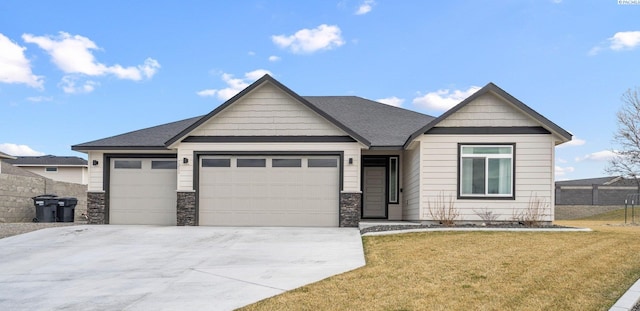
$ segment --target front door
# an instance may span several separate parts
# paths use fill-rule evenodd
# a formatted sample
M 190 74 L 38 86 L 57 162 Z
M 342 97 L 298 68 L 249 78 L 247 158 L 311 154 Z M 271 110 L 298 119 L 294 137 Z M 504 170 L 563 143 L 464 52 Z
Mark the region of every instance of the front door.
M 386 174 L 387 168 L 384 166 L 365 166 L 363 169 L 363 218 L 387 218 L 386 179 L 387 181 Z

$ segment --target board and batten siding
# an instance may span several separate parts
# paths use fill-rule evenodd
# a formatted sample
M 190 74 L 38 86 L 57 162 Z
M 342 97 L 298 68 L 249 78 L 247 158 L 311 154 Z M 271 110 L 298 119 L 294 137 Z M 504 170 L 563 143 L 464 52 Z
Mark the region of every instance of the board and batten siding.
M 421 145 L 420 141 L 415 141 L 411 144 L 410 149 L 405 150 L 403 170 L 403 220 L 421 220 L 420 207 L 421 188 L 420 179 L 420 157 Z
M 269 83 L 265 83 L 232 104 L 193 131 L 190 135 L 199 136 L 245 136 L 262 135 L 266 136 L 274 135 L 317 136 L 325 135 L 334 136 L 347 135 L 343 131 L 286 93 Z
M 466 105 L 445 119 L 438 123 L 437 127 L 482 126 L 488 126 L 492 127 L 499 126 L 537 126 L 541 125 L 524 113 L 520 111 L 506 101 L 492 94 L 484 94 Z
M 422 186 L 422 191 L 420 200 L 422 220 L 432 220 L 428 209 L 429 203 L 433 205 L 438 195 L 444 194 L 446 202 L 450 196 L 454 199 L 456 209 L 460 212 L 459 220 L 474 221 L 482 220 L 475 212 L 487 210 L 499 215 L 498 220 L 509 221 L 518 213 L 527 209 L 532 198 L 536 197 L 544 200 L 548 205 L 544 221 L 553 221 L 554 183 L 554 140 L 552 135 L 424 135 L 418 138 L 421 143 L 421 161 L 420 182 Z M 457 199 L 458 175 L 458 143 L 472 144 L 477 143 L 515 143 L 515 200 L 465 199 Z
M 248 152 L 263 153 L 267 154 L 271 152 L 294 152 L 303 154 L 317 152 L 343 152 L 343 191 L 348 192 L 360 192 L 360 161 L 362 144 L 353 142 L 351 143 L 180 143 L 178 146 L 178 159 L 187 158 L 189 163 L 183 163 L 179 160 L 178 169 L 178 191 L 190 191 L 194 190 L 193 177 L 193 166 L 196 160 L 193 157 L 195 152 Z M 353 164 L 348 164 L 349 158 L 353 158 Z

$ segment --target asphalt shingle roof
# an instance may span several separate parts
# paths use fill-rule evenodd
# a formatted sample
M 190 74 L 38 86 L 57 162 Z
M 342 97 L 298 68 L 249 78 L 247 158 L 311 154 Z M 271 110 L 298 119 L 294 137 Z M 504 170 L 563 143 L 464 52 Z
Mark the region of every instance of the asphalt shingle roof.
M 122 150 L 131 149 L 166 149 L 165 143 L 170 139 L 200 119 L 202 116 L 182 120 L 126 133 L 110 137 L 72 146 L 72 150 L 107 149 L 118 149 Z
M 353 96 L 309 96 L 303 98 L 324 112 L 371 142 L 371 147 L 401 147 L 412 133 L 435 118 L 416 112 L 391 106 L 359 97 Z M 166 149 L 165 143 L 204 117 L 202 116 L 192 118 L 126 133 L 73 146 L 72 150 L 107 149 Z
M 401 147 L 412 133 L 424 126 L 426 124 L 435 119 L 434 117 L 416 112 L 392 106 L 355 96 L 302 96 L 306 100 L 365 138 L 371 143 L 371 147 Z
M 18 166 L 40 165 L 44 166 L 49 165 L 72 166 L 82 166 L 87 165 L 87 160 L 79 157 L 69 156 L 63 156 L 45 155 L 43 156 L 20 156 L 15 159 L 10 159 L 4 160 L 8 163 Z

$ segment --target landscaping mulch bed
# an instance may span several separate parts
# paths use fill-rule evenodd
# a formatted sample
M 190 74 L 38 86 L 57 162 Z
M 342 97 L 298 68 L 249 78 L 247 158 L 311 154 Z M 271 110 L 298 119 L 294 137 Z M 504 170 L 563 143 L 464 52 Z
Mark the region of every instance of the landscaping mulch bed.
M 475 228 L 479 229 L 488 228 L 515 228 L 532 229 L 541 228 L 539 229 L 570 228 L 569 227 L 552 224 L 553 225 L 543 225 L 534 227 L 525 225 L 520 223 L 498 223 L 496 224 L 488 224 L 483 225 L 477 224 L 457 224 L 453 226 L 447 226 L 439 224 L 426 224 L 404 225 L 378 225 L 361 229 L 361 234 L 372 232 L 397 231 L 403 230 L 420 229 L 449 228 Z

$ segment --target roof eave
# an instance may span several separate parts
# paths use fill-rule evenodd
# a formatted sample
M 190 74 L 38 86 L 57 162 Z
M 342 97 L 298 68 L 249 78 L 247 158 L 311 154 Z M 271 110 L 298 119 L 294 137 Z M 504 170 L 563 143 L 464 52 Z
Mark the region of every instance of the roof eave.
M 72 146 L 72 150 L 80 152 L 86 152 L 99 150 L 102 151 L 120 151 L 127 150 L 131 151 L 140 150 L 156 150 L 169 151 L 172 150 L 164 146 Z

